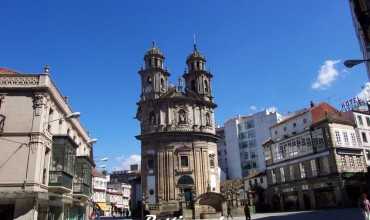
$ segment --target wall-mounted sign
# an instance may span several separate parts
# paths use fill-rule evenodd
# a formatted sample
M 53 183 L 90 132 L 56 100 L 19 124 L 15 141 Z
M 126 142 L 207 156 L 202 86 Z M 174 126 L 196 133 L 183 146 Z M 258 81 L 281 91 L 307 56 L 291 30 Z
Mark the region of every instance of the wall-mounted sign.
M 367 106 L 367 104 L 366 100 L 362 99 L 358 97 L 354 97 L 354 98 L 349 99 L 343 102 L 342 103 L 341 107 L 341 111 L 349 111 L 357 109 L 363 106 Z

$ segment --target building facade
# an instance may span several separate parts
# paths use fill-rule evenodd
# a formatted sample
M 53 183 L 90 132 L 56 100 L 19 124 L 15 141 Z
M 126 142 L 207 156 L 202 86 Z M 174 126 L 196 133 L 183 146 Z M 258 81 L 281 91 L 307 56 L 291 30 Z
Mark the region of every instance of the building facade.
M 141 166 L 142 174 L 141 178 L 143 190 L 143 201 L 146 208 L 152 213 L 173 215 L 181 211 L 185 218 L 194 217 L 198 218 L 204 208 L 197 203 L 204 193 L 213 192 L 215 196 L 219 190 L 219 179 L 217 159 L 217 138 L 215 134 L 214 111 L 216 105 L 213 101 L 211 82 L 212 74 L 206 70 L 205 65 L 206 61 L 194 45 L 194 50 L 186 59 L 187 69 L 183 76 L 184 83 L 180 80 L 178 88 L 168 85 L 169 72 L 164 68 L 164 57 L 158 48 L 154 46 L 144 56 L 145 65 L 139 72 L 141 78 L 142 92 L 138 105 L 137 118 L 140 122 L 141 134 L 137 137 L 141 142 L 142 165 Z M 214 212 L 220 211 L 218 206 Z
M 228 167 L 227 152 L 227 148 L 225 140 L 225 136 L 224 127 L 218 127 L 220 128 L 216 128 L 216 133 L 219 138 L 220 138 L 217 143 L 218 164 L 221 170 L 220 173 L 221 173 L 220 178 L 221 181 L 228 179 L 229 179 L 228 174 Z M 224 175 L 225 177 L 222 176 Z
M 273 210 L 289 210 L 323 208 L 356 205 L 361 192 L 365 189 L 364 174 L 367 170 L 364 154 L 357 138 L 353 122 L 349 120 L 341 113 L 331 106 L 325 103 L 321 103 L 316 106 L 312 104 L 310 108 L 299 111 L 277 124 L 271 127 L 271 138 L 264 144 L 266 157 L 268 189 L 268 202 Z
M 93 179 L 92 180 L 92 190 L 93 188 L 92 200 L 101 215 L 109 215 L 111 214 L 110 209 L 110 207 L 107 200 L 107 193 L 109 178 L 109 176 L 105 175 L 101 172 L 95 169 L 93 169 L 92 174 Z
M 359 145 L 361 145 L 364 151 L 364 152 L 368 168 L 370 165 L 370 115 L 369 111 L 353 110 L 345 113 L 349 120 L 351 120 L 356 126 L 356 137 L 358 141 Z
M 370 8 L 370 2 L 367 0 L 349 0 L 350 7 L 353 20 L 354 26 L 359 42 L 361 50 L 363 54 L 363 58 L 366 60 L 370 59 L 370 16 L 369 12 Z M 365 64 L 366 66 L 368 75 L 368 79 L 370 79 L 370 62 L 366 62 Z
M 0 216 L 4 219 L 65 219 L 86 218 L 91 211 L 91 204 L 89 200 L 91 193 L 91 168 L 94 164 L 92 158 L 93 148 L 91 139 L 85 129 L 77 118 L 79 114 L 73 112 L 66 99 L 60 92 L 51 79 L 48 67 L 45 67 L 42 74 L 24 74 L 5 69 L 0 69 L 0 122 L 1 126 L 0 149 L 0 161 L 1 165 L 0 178 Z
M 274 110 L 266 110 L 247 116 L 240 116 L 231 119 L 225 122 L 224 128 L 226 148 L 227 156 L 226 154 L 227 162 L 227 176 L 231 179 L 246 177 L 252 172 L 262 172 L 266 169 L 262 145 L 265 140 L 270 136 L 269 128 L 281 119 L 281 115 Z

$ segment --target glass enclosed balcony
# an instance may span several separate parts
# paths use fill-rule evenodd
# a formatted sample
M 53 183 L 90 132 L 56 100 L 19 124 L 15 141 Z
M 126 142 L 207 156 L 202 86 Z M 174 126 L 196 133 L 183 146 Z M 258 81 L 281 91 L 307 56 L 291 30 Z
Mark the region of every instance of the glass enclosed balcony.
M 63 171 L 50 171 L 49 174 L 49 186 L 56 186 L 63 187 L 68 189 L 72 189 L 73 176 L 69 175 L 71 174 L 66 173 Z
M 88 156 L 77 156 L 76 161 L 75 171 L 75 175 L 73 183 L 73 193 L 76 195 L 90 196 L 91 194 L 91 188 L 92 176 L 91 172 L 92 168 L 92 162 Z
M 76 150 L 77 146 L 72 139 L 68 136 L 53 136 L 52 157 L 50 165 L 49 178 L 49 189 L 58 191 L 62 190 L 63 192 L 66 190 L 72 191 L 73 179 L 75 168 Z

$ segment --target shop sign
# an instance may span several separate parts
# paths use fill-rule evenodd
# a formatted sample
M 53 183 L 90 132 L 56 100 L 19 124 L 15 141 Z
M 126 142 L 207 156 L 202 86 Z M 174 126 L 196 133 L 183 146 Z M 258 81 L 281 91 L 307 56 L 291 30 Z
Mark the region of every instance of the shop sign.
M 360 108 L 358 107 L 366 106 L 367 104 L 366 100 L 364 100 L 356 96 L 356 97 L 343 101 L 341 105 L 341 111 L 350 111 L 352 110 Z

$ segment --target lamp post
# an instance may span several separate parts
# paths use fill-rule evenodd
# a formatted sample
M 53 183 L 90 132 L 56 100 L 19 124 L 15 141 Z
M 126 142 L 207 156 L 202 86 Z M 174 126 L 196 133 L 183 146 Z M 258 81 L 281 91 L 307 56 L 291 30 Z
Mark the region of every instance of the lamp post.
M 343 64 L 348 68 L 352 68 L 352 67 L 362 63 L 369 62 L 370 60 L 370 59 L 363 59 L 361 60 L 354 59 L 350 60 L 345 60 Z

